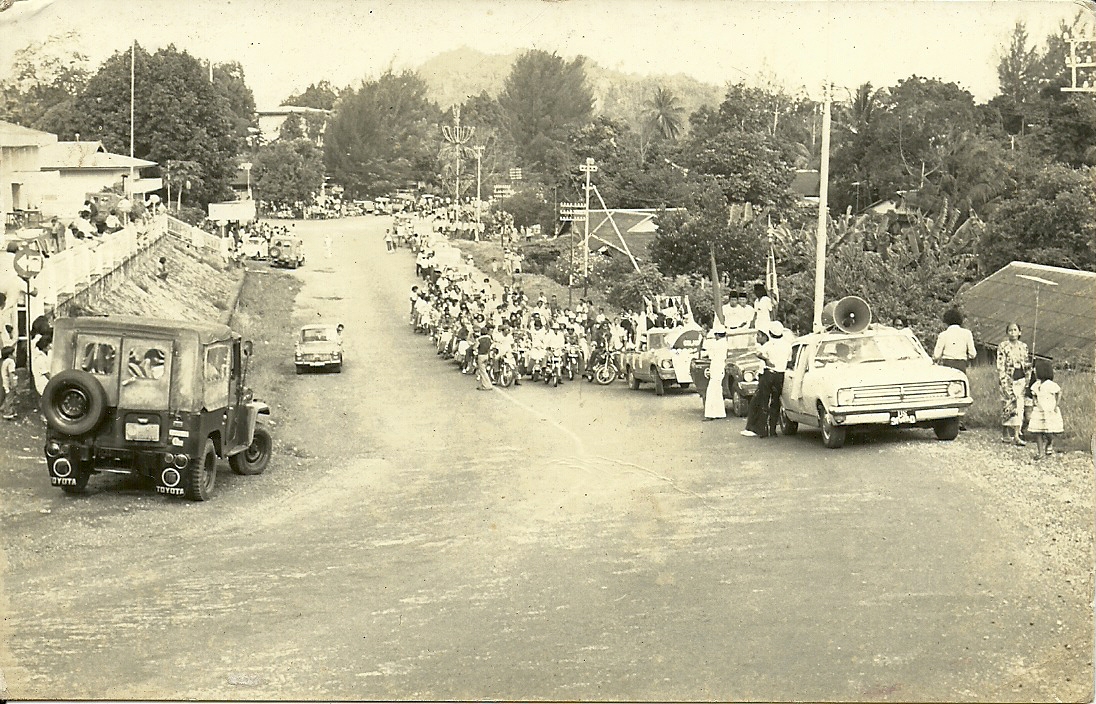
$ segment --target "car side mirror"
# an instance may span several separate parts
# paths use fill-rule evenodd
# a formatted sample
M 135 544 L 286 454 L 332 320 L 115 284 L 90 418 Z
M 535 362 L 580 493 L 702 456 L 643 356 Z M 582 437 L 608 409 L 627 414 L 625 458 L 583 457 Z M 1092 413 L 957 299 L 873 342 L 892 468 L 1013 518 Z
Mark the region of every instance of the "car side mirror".
M 242 352 L 245 357 L 251 356 L 253 349 L 253 345 L 252 341 L 248 340 L 243 342 L 242 347 Z

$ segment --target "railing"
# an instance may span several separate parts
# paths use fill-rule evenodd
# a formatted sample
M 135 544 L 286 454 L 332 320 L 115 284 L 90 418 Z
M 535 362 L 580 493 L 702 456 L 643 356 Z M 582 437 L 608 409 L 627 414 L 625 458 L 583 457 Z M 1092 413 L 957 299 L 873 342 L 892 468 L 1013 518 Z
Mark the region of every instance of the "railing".
M 66 248 L 45 259 L 41 273 L 32 282 L 38 292 L 38 300 L 43 304 L 55 305 L 67 301 L 85 291 L 104 277 L 115 271 L 132 258 L 160 240 L 166 232 L 166 215 L 160 215 L 143 222 L 138 221 L 116 232 L 81 240 L 68 237 Z
M 180 242 L 196 249 L 212 253 L 223 254 L 224 244 L 219 236 L 193 226 L 170 215 L 165 215 L 166 221 L 166 231 Z

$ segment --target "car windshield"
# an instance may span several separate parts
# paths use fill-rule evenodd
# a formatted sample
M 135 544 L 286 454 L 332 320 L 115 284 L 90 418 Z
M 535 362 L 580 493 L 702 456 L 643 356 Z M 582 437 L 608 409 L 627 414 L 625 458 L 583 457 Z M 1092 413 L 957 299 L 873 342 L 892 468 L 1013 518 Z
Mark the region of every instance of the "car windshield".
M 751 329 L 746 331 L 731 333 L 726 336 L 728 347 L 728 353 L 733 355 L 755 350 L 758 348 L 756 340 L 756 330 Z M 714 338 L 709 335 L 704 340 L 703 347 L 701 352 L 702 356 L 708 356 L 708 350 Z
M 827 362 L 840 362 L 854 364 L 887 362 L 920 359 L 924 359 L 924 353 L 914 340 L 902 333 L 891 333 L 824 341 L 815 356 L 816 360 Z
M 334 339 L 334 332 L 325 328 L 310 328 L 302 330 L 301 336 L 302 342 L 319 342 L 330 341 Z

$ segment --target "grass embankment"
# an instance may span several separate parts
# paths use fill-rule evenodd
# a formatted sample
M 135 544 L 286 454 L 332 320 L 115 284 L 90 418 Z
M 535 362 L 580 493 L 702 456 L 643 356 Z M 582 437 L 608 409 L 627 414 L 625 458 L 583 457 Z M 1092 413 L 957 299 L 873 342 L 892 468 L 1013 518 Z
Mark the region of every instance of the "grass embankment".
M 1064 421 L 1064 432 L 1055 441 L 1057 449 L 1065 451 L 1076 450 L 1088 450 L 1091 446 L 1096 420 L 1096 386 L 1092 372 L 1060 371 L 1055 372 L 1055 379 L 1062 388 L 1061 408 Z M 988 365 L 980 365 L 969 369 L 967 373 L 971 386 L 971 392 L 974 402 L 966 417 L 966 426 L 973 428 L 987 428 L 999 431 L 1001 424 L 1001 406 L 996 368 Z

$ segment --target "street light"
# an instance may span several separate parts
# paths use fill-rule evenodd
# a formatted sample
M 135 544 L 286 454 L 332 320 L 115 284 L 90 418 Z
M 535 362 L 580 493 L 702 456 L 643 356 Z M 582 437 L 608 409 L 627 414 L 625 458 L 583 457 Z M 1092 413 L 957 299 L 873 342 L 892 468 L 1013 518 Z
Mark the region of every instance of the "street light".
M 456 168 L 455 191 L 455 200 L 459 210 L 460 196 L 460 190 L 459 185 L 461 160 L 460 159 L 461 151 L 466 143 L 470 140 L 474 133 L 475 127 L 460 126 L 460 105 L 454 107 L 454 123 L 452 126 L 446 125 L 442 126 L 442 132 L 445 140 L 456 147 Z
M 1029 280 L 1035 283 L 1035 292 L 1036 296 L 1035 303 L 1035 312 L 1032 337 L 1032 360 L 1034 364 L 1036 354 L 1037 331 L 1039 308 L 1039 301 L 1040 291 L 1043 285 L 1058 286 L 1057 282 L 1051 281 L 1040 277 L 1023 274 L 1015 274 L 1019 278 Z
M 253 164 L 249 162 L 240 163 L 240 167 L 244 169 L 246 173 L 247 181 L 247 190 L 248 200 L 252 200 L 252 194 L 250 178 L 250 172 L 253 166 Z

